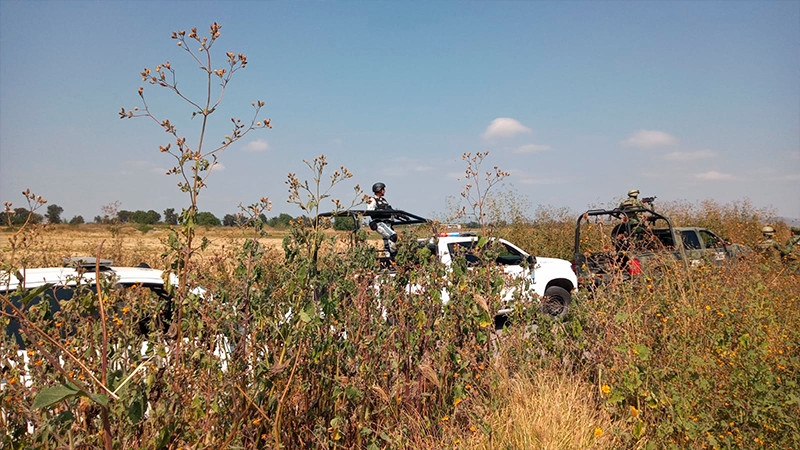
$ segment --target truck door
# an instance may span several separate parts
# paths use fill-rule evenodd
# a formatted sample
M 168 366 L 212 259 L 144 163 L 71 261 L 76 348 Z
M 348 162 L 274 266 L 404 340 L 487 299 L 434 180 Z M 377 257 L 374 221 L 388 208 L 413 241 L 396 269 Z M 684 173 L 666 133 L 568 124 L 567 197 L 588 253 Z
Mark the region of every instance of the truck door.
M 707 259 L 714 264 L 720 264 L 725 263 L 728 257 L 728 252 L 723 240 L 708 230 L 702 229 L 699 232 L 701 240 L 704 246 Z
M 697 233 L 695 230 L 680 230 L 681 236 L 688 261 L 690 267 L 702 265 L 704 257 L 704 251 L 701 242 Z

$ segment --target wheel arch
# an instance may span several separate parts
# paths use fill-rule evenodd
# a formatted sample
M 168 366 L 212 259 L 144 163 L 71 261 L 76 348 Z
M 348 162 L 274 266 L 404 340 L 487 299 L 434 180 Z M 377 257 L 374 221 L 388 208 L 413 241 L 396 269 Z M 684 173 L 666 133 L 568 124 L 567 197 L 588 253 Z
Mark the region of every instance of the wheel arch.
M 552 286 L 558 286 L 570 292 L 576 287 L 573 282 L 568 279 L 564 278 L 556 278 L 549 281 L 546 286 L 545 290 Z

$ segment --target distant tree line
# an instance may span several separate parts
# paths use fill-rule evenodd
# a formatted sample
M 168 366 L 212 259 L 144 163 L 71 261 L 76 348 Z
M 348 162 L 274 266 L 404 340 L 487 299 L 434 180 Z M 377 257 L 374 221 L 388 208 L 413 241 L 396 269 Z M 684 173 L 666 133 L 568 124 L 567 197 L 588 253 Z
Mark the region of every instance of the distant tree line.
M 94 217 L 93 222 L 98 224 L 125 223 L 140 225 L 152 225 L 159 224 L 178 225 L 179 215 L 173 208 L 169 208 L 160 213 L 154 210 L 118 210 L 112 218 L 107 215 L 98 215 Z M 67 223 L 71 225 L 85 224 L 86 222 L 83 216 L 77 215 L 68 220 L 62 219 L 63 208 L 55 204 L 49 204 L 45 214 L 32 213 L 30 217 L 31 223 L 49 223 L 54 224 Z M 223 226 L 231 227 L 244 225 L 247 220 L 242 214 L 225 214 L 221 220 L 211 212 L 199 212 L 196 218 L 197 225 L 210 227 Z M 16 208 L 8 213 L 0 211 L 0 226 L 8 224 L 10 218 L 11 225 L 20 226 L 29 218 L 29 211 L 25 208 Z M 258 217 L 264 225 L 274 228 L 287 228 L 294 217 L 286 213 L 282 213 L 268 219 L 263 213 Z M 334 229 L 352 229 L 352 219 L 346 218 L 336 219 Z

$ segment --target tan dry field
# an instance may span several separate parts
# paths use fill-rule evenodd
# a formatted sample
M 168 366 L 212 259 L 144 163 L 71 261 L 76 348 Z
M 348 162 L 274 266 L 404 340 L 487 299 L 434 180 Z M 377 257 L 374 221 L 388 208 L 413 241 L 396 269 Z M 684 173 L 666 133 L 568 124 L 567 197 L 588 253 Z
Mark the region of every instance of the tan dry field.
M 136 265 L 143 262 L 157 268 L 163 268 L 162 254 L 166 248 L 165 242 L 169 234 L 169 227 L 161 225 L 153 227 L 150 231 L 143 232 L 130 225 L 121 226 L 115 235 L 110 226 L 94 224 L 70 225 L 45 225 L 26 250 L 20 253 L 27 256 L 29 266 L 57 266 L 62 264 L 61 258 L 79 256 L 97 256 L 102 243 L 101 258 L 112 259 L 116 265 Z M 197 255 L 200 258 L 222 255 L 241 246 L 245 239 L 253 236 L 253 231 L 236 227 L 197 227 L 197 244 L 203 238 L 209 239 L 209 246 Z M 288 231 L 267 228 L 266 235 L 259 238 L 261 244 L 282 252 L 282 242 Z M 13 236 L 13 232 L 6 228 L 0 228 L 0 250 L 5 260 L 8 256 L 11 248 L 9 239 Z M 339 241 L 343 246 L 347 239 L 347 232 L 334 232 L 329 230 L 328 233 L 340 235 Z M 379 242 L 377 236 L 370 236 L 370 242 L 377 246 Z

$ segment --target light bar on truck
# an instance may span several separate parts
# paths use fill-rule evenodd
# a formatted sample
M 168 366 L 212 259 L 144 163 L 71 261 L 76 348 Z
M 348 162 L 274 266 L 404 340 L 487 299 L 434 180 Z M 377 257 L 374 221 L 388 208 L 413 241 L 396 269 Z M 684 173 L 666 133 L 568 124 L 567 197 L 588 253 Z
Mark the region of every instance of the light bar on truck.
M 478 235 L 474 232 L 443 232 L 439 234 L 439 237 L 450 237 L 469 236 L 476 236 Z

